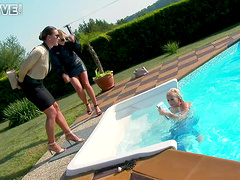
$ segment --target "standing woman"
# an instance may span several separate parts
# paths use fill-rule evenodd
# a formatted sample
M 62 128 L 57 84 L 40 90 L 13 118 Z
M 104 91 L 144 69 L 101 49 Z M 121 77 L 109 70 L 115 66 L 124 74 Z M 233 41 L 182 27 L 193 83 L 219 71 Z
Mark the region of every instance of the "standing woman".
M 18 77 L 19 85 L 19 89 L 22 89 L 26 97 L 42 111 L 46 114 L 47 118 L 46 123 L 46 130 L 48 138 L 48 149 L 52 155 L 52 151 L 59 153 L 63 152 L 66 150 L 57 145 L 55 141 L 55 123 L 57 123 L 63 131 L 65 133 L 65 137 L 68 142 L 71 140 L 77 143 L 84 141 L 84 139 L 80 139 L 75 135 L 71 131 L 62 113 L 59 108 L 58 104 L 48 90 L 43 86 L 43 80 L 47 75 L 50 70 L 49 51 L 53 46 L 57 46 L 59 37 L 58 31 L 53 26 L 48 26 L 40 33 L 39 39 L 43 41 L 43 44 L 40 45 L 33 49 L 29 56 L 24 62 L 22 66 L 19 71 L 19 79 Z
M 60 30 L 58 30 L 59 36 L 58 42 L 58 46 L 53 47 L 51 51 L 52 55 L 51 59 L 55 66 L 57 71 L 62 77 L 66 83 L 71 82 L 72 85 L 77 93 L 79 97 L 87 107 L 87 112 L 89 115 L 92 114 L 91 106 L 83 89 L 84 87 L 86 90 L 88 95 L 92 101 L 97 115 L 98 116 L 102 114 L 97 102 L 94 91 L 89 82 L 88 77 L 87 70 L 83 62 L 80 58 L 79 55 L 81 48 L 81 47 L 80 43 L 76 41 L 73 35 L 69 35 L 68 38 L 68 42 L 66 42 L 66 33 Z

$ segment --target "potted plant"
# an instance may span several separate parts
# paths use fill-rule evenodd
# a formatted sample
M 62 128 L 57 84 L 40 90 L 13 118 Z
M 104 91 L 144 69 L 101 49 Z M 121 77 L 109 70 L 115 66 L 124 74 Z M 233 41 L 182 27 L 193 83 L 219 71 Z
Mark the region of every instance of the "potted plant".
M 98 36 L 104 37 L 106 40 L 110 41 L 111 39 L 112 38 L 108 35 L 100 33 L 90 33 L 86 35 L 85 34 L 79 35 L 80 42 L 87 45 L 89 53 L 90 53 L 97 67 L 97 68 L 95 71 L 95 77 L 93 77 L 93 81 L 103 90 L 101 91 L 106 91 L 114 87 L 115 86 L 114 84 L 113 71 L 107 70 L 109 71 L 104 71 L 100 61 L 95 51 L 91 45 L 90 42 L 92 39 Z

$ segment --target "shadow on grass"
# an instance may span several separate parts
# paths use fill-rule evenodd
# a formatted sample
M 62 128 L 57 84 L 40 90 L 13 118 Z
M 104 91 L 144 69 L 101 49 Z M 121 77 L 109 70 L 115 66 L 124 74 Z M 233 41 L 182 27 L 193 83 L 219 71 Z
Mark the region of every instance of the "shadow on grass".
M 47 140 L 41 140 L 43 141 L 36 142 L 31 144 L 27 146 L 12 152 L 8 155 L 1 159 L 0 160 L 0 164 L 2 164 L 9 160 L 13 158 L 14 156 L 15 155 L 20 152 L 24 150 L 32 148 L 36 146 L 47 142 Z
M 13 179 L 18 180 L 19 178 L 19 180 L 23 178 L 29 171 L 32 167 L 33 166 L 28 166 L 28 167 L 19 171 L 5 176 L 1 176 L 0 179 L 7 180 Z
M 22 177 L 26 175 L 31 169 L 31 168 L 35 167 L 33 168 L 35 169 L 39 167 L 50 160 L 49 159 L 53 158 L 52 157 L 40 163 L 35 166 L 36 165 L 31 165 L 24 169 L 20 170 L 19 171 L 5 176 L 1 176 L 0 179 L 22 179 Z M 22 148 L 14 151 L 10 153 L 10 154 L 6 156 L 1 159 L 0 160 L 0 164 L 2 164 L 13 158 L 18 153 L 25 150 L 33 148 L 44 143 L 47 143 L 47 138 L 46 140 L 42 140 L 28 145 L 28 146 Z M 60 133 L 56 133 L 56 135 L 55 135 L 57 138 L 61 136 L 62 134 L 62 132 L 58 132 Z
M 0 133 L 2 133 L 12 128 L 8 127 L 6 127 L 2 129 L 1 128 Z
M 5 120 L 4 121 L 0 121 L 0 133 L 2 133 L 10 129 L 9 126 L 3 125 L 9 121 Z M 4 127 L 5 126 L 7 127 Z

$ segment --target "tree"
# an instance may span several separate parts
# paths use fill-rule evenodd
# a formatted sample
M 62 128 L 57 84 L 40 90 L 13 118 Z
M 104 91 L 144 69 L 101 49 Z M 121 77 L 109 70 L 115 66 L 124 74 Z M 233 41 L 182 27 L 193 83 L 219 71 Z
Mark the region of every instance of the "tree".
M 97 55 L 97 54 L 91 45 L 91 40 L 99 36 L 103 37 L 104 38 L 109 41 L 111 40 L 111 37 L 108 35 L 101 33 L 87 33 L 89 34 L 84 35 L 86 34 L 80 34 L 76 35 L 78 40 L 81 42 L 81 46 L 82 44 L 86 44 L 88 48 L 88 50 L 92 57 L 97 67 L 99 72 L 101 73 L 99 74 L 104 74 L 104 71 L 100 61 Z
M 5 41 L 1 42 L 0 40 L 0 77 L 2 77 L 6 71 L 13 69 L 19 69 L 24 60 L 25 54 L 25 49 L 19 43 L 16 37 L 11 35 L 12 36 L 7 37 Z
M 126 23 L 129 22 L 123 19 L 119 19 L 121 20 L 117 20 L 116 24 L 119 25 L 121 25 Z
M 105 20 L 94 20 L 90 18 L 88 23 L 87 24 L 84 20 L 83 24 L 79 24 L 79 26 L 77 32 L 81 32 L 85 34 L 96 32 L 106 32 L 113 29 L 116 25 L 107 23 Z

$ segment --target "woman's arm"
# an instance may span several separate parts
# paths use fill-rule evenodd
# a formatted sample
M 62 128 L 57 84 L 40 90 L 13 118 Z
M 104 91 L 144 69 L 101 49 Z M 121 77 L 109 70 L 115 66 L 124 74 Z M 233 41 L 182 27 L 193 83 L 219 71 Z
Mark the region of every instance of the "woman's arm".
M 70 77 L 68 76 L 69 75 L 64 73 L 63 72 L 62 77 L 65 82 L 65 83 L 69 83 L 70 81 Z
M 60 53 L 59 52 L 51 51 L 51 61 L 53 64 L 58 74 L 63 75 L 64 72 L 65 74 L 65 70 L 64 67 L 61 63 L 57 55 L 58 52 L 60 56 Z
M 19 76 L 18 80 L 21 84 L 22 83 L 25 77 L 29 70 L 31 70 L 31 69 L 34 65 L 39 59 L 42 55 L 42 53 L 40 49 L 36 48 L 35 49 L 34 48 L 28 57 L 24 62 L 19 71 Z
M 74 51 L 80 58 L 81 50 L 81 45 L 79 41 L 77 41 L 73 35 L 69 35 L 70 42 L 66 42 L 66 45 L 67 43 L 72 51 Z
M 163 110 L 165 109 L 159 108 L 158 110 L 160 115 L 168 116 L 169 118 L 174 119 L 183 119 L 187 117 L 187 113 L 188 114 L 190 109 L 191 103 L 187 102 L 182 102 L 181 108 L 182 114 L 180 115 L 174 114 L 170 112 Z
M 159 114 L 162 115 L 167 116 L 172 119 L 176 119 L 180 117 L 180 116 L 169 112 L 164 110 L 165 109 L 159 108 L 158 107 Z

